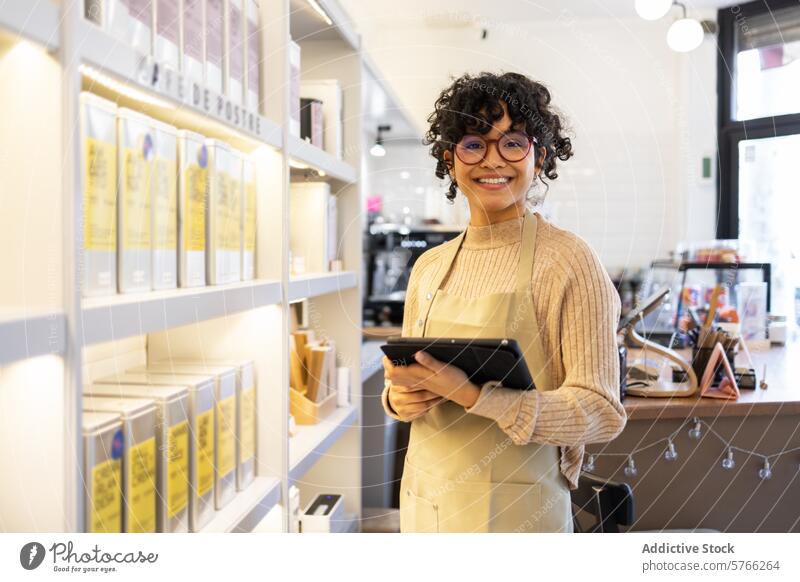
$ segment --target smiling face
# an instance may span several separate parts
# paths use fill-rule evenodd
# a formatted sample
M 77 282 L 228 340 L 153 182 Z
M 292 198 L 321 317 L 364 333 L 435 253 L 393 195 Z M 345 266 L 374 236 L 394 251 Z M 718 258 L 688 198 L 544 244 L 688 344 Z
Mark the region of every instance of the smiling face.
M 470 223 L 474 225 L 490 224 L 522 215 L 525 207 L 526 195 L 541 168 L 540 162 L 546 150 L 533 144 L 527 155 L 519 161 L 510 162 L 499 154 L 502 147 L 508 159 L 518 157 L 509 154 L 509 148 L 527 147 L 527 143 L 521 144 L 517 142 L 503 143 L 496 141 L 514 131 L 524 131 L 524 123 L 513 126 L 505 103 L 501 102 L 504 112 L 503 117 L 494 123 L 488 134 L 466 134 L 479 136 L 488 143 L 483 160 L 471 165 L 467 164 L 452 150 L 444 152 L 444 157 L 450 167 L 450 175 L 457 183 L 460 190 L 467 197 L 471 216 Z M 480 144 L 471 147 L 480 149 Z

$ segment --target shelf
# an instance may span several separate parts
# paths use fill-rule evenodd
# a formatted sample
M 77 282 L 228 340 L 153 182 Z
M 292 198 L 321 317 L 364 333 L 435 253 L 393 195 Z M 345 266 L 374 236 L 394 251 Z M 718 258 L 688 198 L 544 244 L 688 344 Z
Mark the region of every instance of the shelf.
M 357 275 L 351 271 L 341 271 L 293 276 L 290 281 L 288 294 L 290 302 L 298 301 L 302 299 L 314 297 L 334 292 L 353 288 L 357 286 Z
M 296 136 L 289 136 L 289 144 L 288 152 L 290 156 L 294 161 L 306 166 L 322 171 L 328 176 L 335 179 L 349 184 L 357 181 L 357 170 L 352 166 L 344 161 L 337 158 L 331 154 L 303 140 Z
M 358 409 L 353 406 L 339 409 L 316 425 L 298 425 L 297 434 L 289 439 L 289 485 L 293 484 L 301 478 L 316 462 L 321 455 L 330 448 L 343 433 L 358 420 Z
M 226 506 L 215 513 L 215 517 L 203 528 L 200 533 L 251 532 L 256 526 L 280 500 L 281 494 L 280 479 L 268 477 L 257 477 L 244 491 L 238 492 L 233 500 Z
M 21 360 L 38 356 L 52 354 L 63 354 L 65 349 L 65 318 L 63 313 L 46 311 L 35 313 L 28 312 L 0 311 L 0 366 L 6 365 Z
M 256 280 L 227 285 L 120 295 L 84 299 L 82 317 L 84 344 L 89 345 L 154 332 L 216 318 L 281 302 L 281 282 L 270 280 Z
M 0 33 L 5 32 L 43 45 L 52 52 L 58 49 L 60 36 L 59 31 L 60 15 L 59 6 L 48 0 L 40 1 L 22 0 L 5 0 L 0 11 Z
M 328 24 L 322 16 L 312 8 L 307 0 L 290 0 L 290 27 L 292 39 L 299 43 L 306 41 L 321 41 L 340 40 L 346 43 L 352 50 L 358 50 L 360 46 L 360 38 L 353 28 L 352 24 L 340 5 L 334 0 L 315 0 L 333 24 Z
M 235 138 L 238 133 L 258 143 L 280 148 L 282 144 L 282 127 L 257 113 L 248 111 L 241 106 L 233 104 L 228 98 L 185 78 L 179 73 L 173 73 L 158 64 L 150 57 L 145 57 L 88 21 L 81 20 L 80 28 L 82 73 L 100 87 L 99 92 L 103 97 L 103 90 L 113 93 L 124 104 L 125 97 L 143 106 L 144 112 L 168 123 L 174 123 L 212 137 Z

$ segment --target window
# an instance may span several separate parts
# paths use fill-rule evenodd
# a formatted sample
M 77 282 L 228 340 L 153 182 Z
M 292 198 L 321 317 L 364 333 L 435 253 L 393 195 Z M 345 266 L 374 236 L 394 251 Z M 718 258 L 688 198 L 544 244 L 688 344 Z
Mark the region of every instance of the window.
M 779 314 L 795 316 L 795 296 L 800 302 L 800 4 L 795 0 L 761 0 L 721 9 L 718 14 L 719 32 L 718 85 L 719 202 L 718 238 L 740 238 L 753 253 L 747 260 L 772 262 L 772 311 Z

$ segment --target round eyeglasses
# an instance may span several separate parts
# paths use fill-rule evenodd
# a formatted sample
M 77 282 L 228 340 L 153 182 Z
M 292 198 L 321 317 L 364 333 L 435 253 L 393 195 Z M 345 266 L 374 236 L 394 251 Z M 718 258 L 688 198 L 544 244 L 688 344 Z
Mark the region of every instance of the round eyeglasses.
M 479 135 L 469 134 L 464 136 L 455 146 L 455 153 L 461 162 L 468 165 L 474 165 L 482 162 L 487 154 L 489 146 L 495 142 L 499 154 L 506 162 L 518 162 L 524 159 L 529 153 L 533 143 L 538 143 L 536 138 L 521 131 L 515 131 L 503 135 L 498 139 L 488 140 Z

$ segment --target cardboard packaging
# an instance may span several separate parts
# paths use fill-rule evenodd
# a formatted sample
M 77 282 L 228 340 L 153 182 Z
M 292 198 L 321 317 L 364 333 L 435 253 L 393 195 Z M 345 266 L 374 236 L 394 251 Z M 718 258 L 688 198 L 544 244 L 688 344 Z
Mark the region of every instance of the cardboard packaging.
M 230 366 L 213 366 L 177 361 L 153 362 L 144 367 L 131 368 L 130 373 L 166 373 L 178 375 L 209 376 L 214 377 L 215 425 L 214 437 L 215 467 L 215 506 L 218 511 L 232 500 L 236 491 L 236 469 L 237 449 L 240 439 L 236 432 L 236 411 L 238 406 L 236 400 L 236 369 Z
M 206 266 L 208 285 L 217 285 L 241 281 L 241 192 L 242 160 L 240 155 L 223 142 L 209 138 L 206 142 L 209 154 L 209 175 L 206 220 L 206 239 L 208 243 Z
M 85 389 L 85 395 L 120 398 L 145 398 L 152 399 L 156 405 L 157 484 L 157 531 L 161 532 L 180 533 L 189 531 L 189 463 L 191 442 L 188 412 L 188 390 L 180 385 L 170 386 L 152 386 L 129 381 L 125 375 L 101 379 Z
M 299 137 L 300 135 L 300 82 L 301 60 L 301 50 L 300 45 L 290 40 L 289 45 L 290 73 L 290 83 L 289 124 L 290 134 Z
M 301 138 L 307 141 L 317 148 L 324 149 L 324 144 L 323 103 L 317 99 L 301 98 Z
M 341 87 L 339 81 L 335 79 L 303 81 L 300 87 L 300 95 L 304 98 L 314 99 L 322 102 L 322 110 L 324 133 L 324 150 L 340 159 L 343 155 L 343 99 Z
M 85 509 L 86 533 L 122 533 L 122 460 L 125 446 L 120 415 L 111 413 L 84 412 L 82 416 L 84 457 Z
M 181 46 L 182 70 L 185 78 L 196 85 L 204 85 L 205 59 L 205 32 L 204 28 L 205 0 L 183 0 L 183 15 L 181 31 Z
M 154 141 L 151 119 L 134 111 L 120 107 L 117 114 L 118 162 L 118 189 L 119 193 L 117 230 L 118 234 L 118 291 L 122 293 L 150 291 L 152 283 L 152 218 L 151 181 L 152 162 L 154 155 Z
M 177 130 L 172 126 L 153 120 L 155 144 L 155 155 L 153 160 L 151 185 L 152 201 L 152 288 L 157 290 L 164 289 L 172 289 L 177 287 L 177 259 L 178 253 L 177 232 L 178 228 L 177 165 Z
M 194 532 L 200 531 L 214 516 L 214 419 L 215 407 L 214 394 L 215 384 L 213 376 L 180 374 L 135 372 L 119 376 L 127 383 L 148 386 L 181 386 L 188 391 L 188 400 L 186 408 L 190 430 L 189 465 L 189 531 Z
M 240 105 L 244 104 L 245 72 L 245 58 L 246 46 L 244 33 L 245 25 L 244 0 L 227 0 L 226 5 L 225 32 L 226 64 L 225 69 L 226 91 L 228 98 L 234 103 Z
M 224 0 L 205 0 L 205 86 L 219 94 L 223 94 L 224 42 L 225 38 L 224 31 Z
M 246 0 L 246 44 L 247 66 L 245 99 L 245 106 L 249 111 L 260 113 L 261 89 L 260 85 L 261 75 L 260 76 L 262 54 L 261 47 L 260 10 L 258 0 Z
M 243 171 L 242 188 L 242 229 L 241 280 L 252 280 L 255 276 L 255 265 L 257 213 L 256 204 L 257 197 L 255 173 L 255 165 L 249 157 L 243 155 L 242 160 Z
M 154 54 L 155 60 L 160 64 L 168 67 L 177 72 L 180 68 L 180 52 L 181 0 L 156 0 L 154 14 L 155 19 Z
M 157 463 L 156 436 L 156 406 L 152 400 L 147 399 L 92 397 L 83 397 L 83 411 L 113 413 L 119 415 L 122 423 L 124 448 L 122 467 L 123 515 L 123 531 L 129 533 L 155 533 L 157 522 L 156 495 Z
M 330 194 L 330 184 L 323 182 L 306 182 L 291 184 L 290 219 L 290 247 L 293 258 L 303 258 L 306 272 L 326 272 L 330 270 L 330 264 L 337 256 L 338 236 L 336 198 Z
M 80 96 L 80 113 L 83 196 L 83 263 L 82 292 L 84 296 L 110 295 L 116 292 L 117 210 L 117 170 L 116 105 L 84 91 Z
M 195 287 L 204 286 L 206 282 L 206 200 L 209 176 L 209 157 L 204 136 L 185 130 L 178 130 L 178 219 L 179 223 L 178 244 L 179 253 L 178 266 L 178 278 L 180 287 Z

